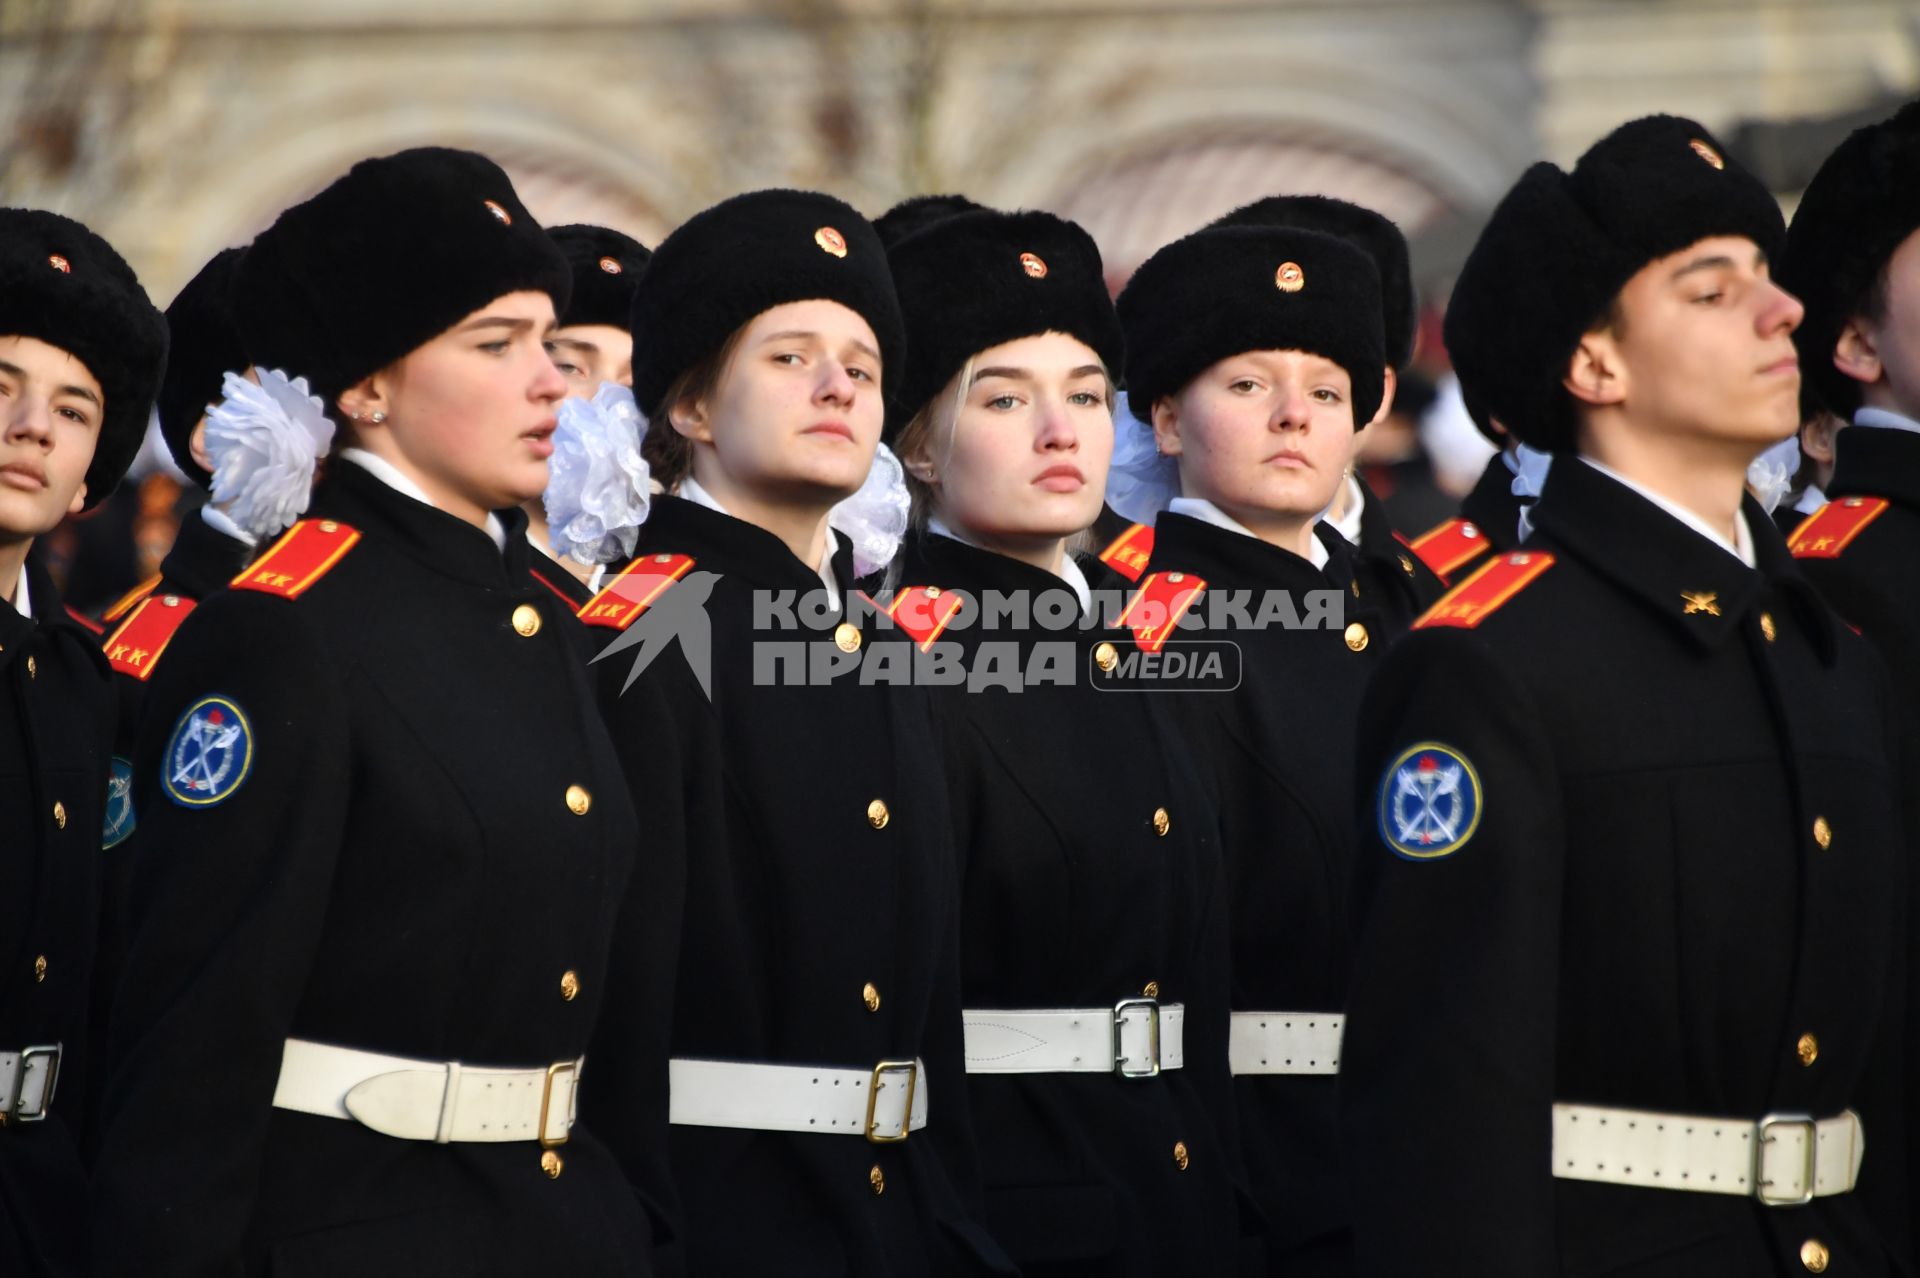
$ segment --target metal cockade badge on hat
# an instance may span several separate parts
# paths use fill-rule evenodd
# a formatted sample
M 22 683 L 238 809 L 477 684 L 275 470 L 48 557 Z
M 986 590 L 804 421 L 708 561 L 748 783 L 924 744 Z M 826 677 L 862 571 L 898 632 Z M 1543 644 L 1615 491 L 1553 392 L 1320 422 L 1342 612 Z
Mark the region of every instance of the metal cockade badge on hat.
M 1304 289 L 1304 272 L 1298 263 L 1289 261 L 1280 265 L 1275 274 L 1275 285 L 1281 292 L 1296 293 Z
M 54 269 L 64 274 L 71 274 L 71 264 L 67 258 L 59 254 L 51 254 L 48 258 L 48 264 Z
M 838 230 L 830 226 L 821 226 L 814 234 L 815 243 L 824 251 L 838 258 L 847 257 L 848 247 L 845 238 Z
M 603 256 L 599 261 L 598 265 L 603 272 L 612 275 L 620 275 L 623 269 L 619 261 L 610 256 Z
M 1019 257 L 1019 261 L 1023 269 L 1028 276 L 1035 279 L 1042 279 L 1046 277 L 1049 269 L 1045 261 L 1036 254 L 1029 252 L 1022 252 Z
M 499 202 L 489 199 L 483 201 L 485 207 L 503 226 L 512 226 L 512 216 Z
M 1696 138 L 1689 141 L 1689 147 L 1701 158 L 1717 170 L 1723 170 L 1725 166 L 1725 161 L 1718 151 L 1712 146 L 1703 140 Z

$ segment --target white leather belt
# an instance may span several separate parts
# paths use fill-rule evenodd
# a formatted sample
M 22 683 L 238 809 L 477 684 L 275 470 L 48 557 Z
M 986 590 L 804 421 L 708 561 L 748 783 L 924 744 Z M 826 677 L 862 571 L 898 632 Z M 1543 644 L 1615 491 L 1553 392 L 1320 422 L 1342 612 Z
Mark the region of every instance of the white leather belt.
M 679 1125 L 862 1136 L 874 1144 L 900 1143 L 927 1124 L 927 1091 L 924 1062 L 917 1060 L 882 1061 L 870 1069 L 820 1068 L 722 1060 L 675 1058 L 670 1061 L 670 1122 Z
M 390 1056 L 291 1038 L 286 1041 L 273 1103 L 276 1108 L 356 1121 L 377 1132 L 396 1138 L 437 1142 L 502 1142 L 538 1140 L 547 1147 L 565 1143 L 576 1115 L 579 1078 L 585 1057 L 532 1069 L 487 1068 Z
M 1184 1006 L 1144 998 L 1124 1000 L 1112 1008 L 1052 1010 L 971 1010 L 963 1012 L 966 1068 L 969 1074 L 1038 1073 L 1083 1073 L 1114 1074 L 1124 1078 L 1151 1078 L 1164 1069 L 1178 1069 L 1184 1065 Z
M 1559 1178 L 1695 1192 L 1749 1196 L 1768 1206 L 1801 1206 L 1813 1199 L 1850 1192 L 1855 1187 L 1864 1151 L 1864 1133 L 1858 1116 L 1851 1110 L 1821 1121 L 1802 1114 L 1771 1114 L 1756 1122 L 1556 1103 L 1553 1107 L 1553 1174 Z
M 1344 1025 L 1344 1014 L 1319 1012 L 1234 1012 L 1231 1016 L 1229 1058 L 1232 1075 L 1338 1075 Z
M 62 1056 L 62 1044 L 26 1047 L 21 1052 L 0 1052 L 0 1125 L 45 1121 L 52 1101 Z

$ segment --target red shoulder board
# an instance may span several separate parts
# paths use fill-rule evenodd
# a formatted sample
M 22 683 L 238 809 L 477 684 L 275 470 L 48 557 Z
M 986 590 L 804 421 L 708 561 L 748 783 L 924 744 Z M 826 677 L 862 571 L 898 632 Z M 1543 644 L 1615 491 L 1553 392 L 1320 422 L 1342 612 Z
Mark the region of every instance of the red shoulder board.
M 964 604 L 962 595 L 935 587 L 912 587 L 898 590 L 885 611 L 899 629 L 914 639 L 921 652 L 929 651 Z
M 140 603 L 102 646 L 112 669 L 142 682 L 149 678 L 160 656 L 181 624 L 196 605 L 194 600 L 182 596 L 169 594 L 151 596 Z
M 62 604 L 69 619 L 97 637 L 105 634 L 105 627 L 100 623 L 95 621 L 70 605 Z
M 230 588 L 257 591 L 295 600 L 337 564 L 362 536 L 357 530 L 332 520 L 303 520 L 296 523 L 269 549 L 230 583 Z
M 1554 555 L 1542 552 L 1517 551 L 1496 556 L 1445 595 L 1414 623 L 1414 629 L 1442 626 L 1474 628 L 1554 564 Z
M 111 624 L 118 621 L 155 590 L 162 580 L 161 575 L 156 574 L 140 584 L 119 599 L 103 613 L 101 619 L 103 623 Z
M 1136 644 L 1145 652 L 1158 653 L 1173 633 L 1178 622 L 1189 610 L 1206 588 L 1206 581 L 1192 574 L 1177 572 L 1161 572 L 1150 575 L 1142 582 L 1119 619 L 1119 624 L 1133 631 Z
M 1154 541 L 1154 529 L 1149 525 L 1134 523 L 1099 554 L 1098 558 L 1130 581 L 1138 582 L 1149 561 Z
M 1490 545 L 1482 531 L 1470 520 L 1454 517 L 1417 537 L 1409 544 L 1410 548 L 1433 572 L 1444 580 L 1450 575 L 1490 549 Z
M 691 571 L 696 562 L 688 556 L 675 554 L 644 555 L 631 563 L 593 598 L 579 608 L 577 615 L 585 624 L 624 631 L 671 585 Z
M 1829 501 L 1800 524 L 1789 538 L 1789 549 L 1795 558 L 1837 559 L 1842 552 L 1862 531 L 1888 508 L 1889 502 L 1885 499 L 1869 497 L 1848 497 Z

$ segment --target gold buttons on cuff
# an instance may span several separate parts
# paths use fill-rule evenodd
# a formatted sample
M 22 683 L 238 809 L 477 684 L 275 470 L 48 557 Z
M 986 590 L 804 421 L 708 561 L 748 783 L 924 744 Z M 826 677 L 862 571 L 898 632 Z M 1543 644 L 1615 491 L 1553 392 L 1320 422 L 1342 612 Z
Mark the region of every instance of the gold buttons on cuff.
M 1819 1055 L 1819 1046 L 1817 1038 L 1812 1033 L 1805 1033 L 1798 1039 L 1796 1047 L 1797 1056 L 1802 1065 L 1809 1067 L 1815 1063 Z
M 1177 1141 L 1173 1148 L 1173 1157 L 1175 1165 L 1179 1170 L 1184 1171 L 1188 1169 L 1190 1162 L 1189 1149 L 1183 1141 Z
M 1811 1273 L 1823 1273 L 1828 1269 L 1830 1262 L 1830 1250 L 1817 1239 L 1808 1239 L 1800 1248 L 1799 1256 L 1802 1264 Z
M 35 958 L 33 966 L 35 982 L 44 982 L 48 968 L 48 958 L 44 955 L 40 955 Z
M 870 982 L 863 985 L 862 999 L 866 1008 L 870 1013 L 877 1012 L 881 1005 L 881 996 L 876 986 Z
M 1344 637 L 1346 645 L 1352 651 L 1356 653 L 1364 651 L 1369 646 L 1370 638 L 1367 628 L 1358 621 L 1350 624 L 1345 628 Z
M 872 1192 L 877 1196 L 883 1194 L 885 1190 L 885 1177 L 882 1168 L 876 1164 L 871 1167 L 869 1173 L 869 1182 Z
M 870 802 L 866 810 L 867 819 L 872 827 L 877 830 L 885 829 L 890 820 L 890 812 L 887 804 L 882 799 L 876 798 Z
M 1149 999 L 1157 999 L 1159 996 L 1160 988 L 1157 982 L 1150 980 L 1142 987 L 1142 996 Z
M 1117 650 L 1112 643 L 1103 641 L 1095 647 L 1093 656 L 1095 663 L 1102 672 L 1110 672 L 1114 669 L 1118 662 Z
M 541 617 L 538 609 L 529 604 L 521 604 L 513 610 L 511 621 L 514 630 L 523 637 L 531 637 L 541 629 Z
M 1762 612 L 1759 617 L 1759 623 L 1762 634 L 1766 642 L 1771 643 L 1775 642 L 1777 637 L 1777 630 L 1776 625 L 1770 613 Z
M 560 990 L 563 1000 L 569 1002 L 574 1001 L 580 992 L 581 982 L 576 972 L 570 969 L 564 972 L 560 979 Z
M 1832 843 L 1833 835 L 1831 825 L 1824 816 L 1817 816 L 1813 822 L 1812 831 L 1814 840 L 1819 848 L 1823 850 L 1829 849 Z
M 63 802 L 57 801 L 53 804 L 52 813 L 53 819 L 57 828 L 64 830 L 67 823 L 67 814 Z
M 550 1149 L 543 1151 L 540 1160 L 541 1167 L 549 1179 L 557 1179 L 560 1175 L 564 1166 L 563 1158 L 555 1151 Z
M 841 651 L 852 654 L 861 647 L 862 637 L 860 630 L 850 622 L 841 622 L 834 631 L 834 642 Z
M 1155 809 L 1151 819 L 1154 830 L 1158 836 L 1165 837 L 1170 829 L 1170 815 L 1163 806 Z
M 583 816 L 587 814 L 591 806 L 592 798 L 588 790 L 578 784 L 568 786 L 565 795 L 566 806 L 574 815 Z
M 29 655 L 26 659 L 25 665 L 27 673 L 30 679 L 37 677 L 37 663 L 33 655 Z

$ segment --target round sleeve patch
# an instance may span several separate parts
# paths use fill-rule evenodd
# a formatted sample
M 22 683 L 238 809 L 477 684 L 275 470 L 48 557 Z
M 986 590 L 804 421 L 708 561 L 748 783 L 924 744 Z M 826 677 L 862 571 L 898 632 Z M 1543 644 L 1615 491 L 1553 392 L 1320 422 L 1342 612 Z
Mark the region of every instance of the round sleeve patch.
M 1482 784 L 1471 762 L 1462 753 L 1439 743 L 1425 742 L 1406 750 L 1386 770 L 1379 785 L 1378 820 L 1381 837 L 1397 855 L 1407 860 L 1428 861 L 1446 857 L 1465 845 L 1476 831 L 1482 812 Z
M 132 765 L 125 757 L 115 756 L 111 760 L 107 787 L 102 836 L 102 850 L 111 849 L 126 839 L 135 829 L 135 819 L 131 796 Z
M 179 804 L 191 807 L 207 807 L 219 804 L 236 792 L 249 774 L 252 761 L 251 729 L 244 713 L 234 701 L 220 696 L 207 696 L 190 706 L 182 715 L 168 743 L 163 762 L 163 783 L 168 794 Z

